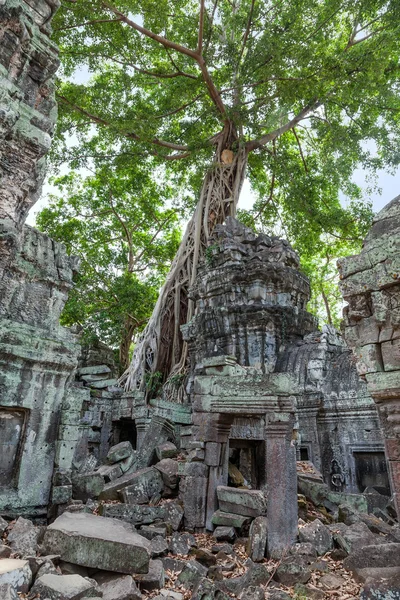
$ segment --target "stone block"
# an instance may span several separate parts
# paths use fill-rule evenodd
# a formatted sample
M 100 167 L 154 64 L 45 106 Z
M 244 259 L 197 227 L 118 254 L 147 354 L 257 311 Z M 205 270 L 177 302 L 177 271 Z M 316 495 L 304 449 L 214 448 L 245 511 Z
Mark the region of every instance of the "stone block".
M 180 496 L 182 497 L 185 510 L 184 518 L 185 520 L 185 526 L 189 529 L 199 528 L 205 526 L 206 506 L 208 479 L 203 477 L 182 477 L 180 484 Z
M 6 558 L 0 561 L 0 586 L 8 584 L 12 586 L 17 592 L 25 593 L 29 590 L 32 578 L 32 573 L 27 560 L 22 560 Z
M 369 545 L 361 547 L 354 547 L 351 552 L 351 553 L 344 561 L 343 565 L 345 569 L 353 572 L 359 569 L 380 568 L 399 567 L 400 563 L 400 543 L 385 543 L 381 544 Z
M 8 527 L 9 524 L 8 521 L 7 521 L 0 516 L 0 537 L 2 536 Z
M 307 583 L 311 577 L 311 572 L 308 567 L 302 556 L 291 556 L 284 559 L 278 567 L 273 577 L 278 582 L 286 586 L 292 586 L 298 583 Z
M 178 454 L 179 452 L 176 446 L 171 442 L 168 441 L 156 446 L 156 454 L 159 461 L 169 458 L 175 458 Z
M 148 591 L 156 590 L 164 587 L 165 583 L 165 575 L 163 563 L 159 560 L 150 560 L 148 573 L 141 575 L 135 575 L 135 579 L 141 589 Z
M 150 558 L 150 545 L 149 541 L 137 534 L 132 526 L 127 523 L 86 513 L 71 513 L 65 512 L 48 527 L 44 539 L 44 546 L 48 552 L 60 554 L 63 560 L 87 567 L 130 574 L 147 572 Z
M 207 568 L 194 560 L 193 560 L 186 563 L 177 580 L 179 584 L 180 584 L 187 589 L 193 589 L 197 582 L 203 577 L 207 577 Z
M 154 468 L 158 470 L 161 474 L 164 483 L 168 488 L 174 489 L 177 487 L 179 478 L 178 479 L 179 462 L 170 458 L 164 458 L 157 463 Z
M 230 513 L 246 516 L 255 517 L 265 515 L 267 510 L 267 503 L 263 492 L 256 490 L 247 490 L 234 488 L 226 486 L 217 486 L 217 494 L 220 510 Z
M 393 371 L 400 370 L 400 338 L 392 341 L 388 341 L 381 344 L 381 348 L 384 367 L 384 371 Z
M 123 472 L 119 463 L 111 465 L 102 465 L 98 468 L 96 472 L 100 474 L 103 478 L 106 484 L 117 479 L 122 476 Z
M 266 554 L 268 521 L 266 517 L 258 517 L 251 523 L 248 541 L 246 547 L 246 551 L 249 557 L 255 562 L 261 562 L 264 558 Z
M 250 523 L 252 517 L 248 517 L 232 513 L 228 513 L 220 510 L 217 510 L 212 517 L 212 523 L 217 526 L 224 526 L 233 527 L 239 529 Z
M 78 369 L 77 369 L 76 373 L 78 377 L 82 376 L 83 375 L 100 375 L 98 374 L 104 375 L 111 373 L 111 369 L 106 365 L 95 365 L 97 366 L 92 366 L 82 367 Z
M 334 539 L 337 544 L 338 545 L 349 554 L 353 552 L 356 548 L 360 548 L 369 545 L 383 544 L 385 542 L 385 538 L 379 536 L 372 533 L 364 522 L 357 522 L 352 525 L 347 527 L 339 523 L 331 527 L 334 532 Z
M 175 532 L 172 536 L 169 547 L 172 554 L 176 554 L 186 556 L 188 555 L 192 547 L 196 546 L 196 541 L 193 535 L 186 533 L 181 533 Z
M 35 555 L 38 548 L 38 544 L 42 533 L 41 528 L 34 526 L 32 522 L 20 516 L 8 534 L 8 542 L 13 552 L 21 555 L 22 557 Z
M 179 529 L 183 516 L 183 509 L 177 502 L 167 502 L 162 505 L 154 507 L 150 506 L 117 504 L 101 504 L 100 509 L 101 513 L 104 517 L 108 517 L 121 520 L 136 525 L 150 524 L 156 521 L 161 521 L 170 525 L 174 531 Z
M 72 485 L 65 485 L 63 486 L 53 486 L 52 491 L 51 499 L 51 503 L 56 505 L 63 504 L 67 504 L 71 500 L 72 496 Z
M 93 579 L 97 582 L 99 591 L 102 595 L 103 600 L 141 600 L 142 596 L 134 580 L 131 575 L 124 575 L 112 573 L 104 571 L 100 571 L 93 575 Z
M 312 522 L 307 524 L 299 529 L 299 540 L 303 543 L 309 543 L 313 545 L 318 555 L 322 555 L 332 549 L 333 545 L 333 538 L 331 533 L 327 527 L 318 519 L 316 519 Z
M 368 344 L 361 347 L 357 350 L 357 362 L 356 366 L 359 374 L 362 375 L 370 373 L 380 372 L 384 370 L 380 350 L 380 344 Z
M 37 595 L 41 598 L 46 598 L 46 600 L 79 600 L 84 597 L 93 598 L 98 596 L 95 582 L 84 578 L 79 575 L 62 575 L 46 574 L 41 577 L 37 578 L 31 591 L 31 595 Z
M 118 380 L 114 378 L 109 378 L 111 379 L 104 379 L 100 381 L 94 381 L 89 384 L 91 388 L 93 388 L 97 390 L 102 390 L 111 387 L 117 386 L 118 382 Z
M 131 484 L 123 487 L 120 493 L 124 502 L 127 504 L 146 504 L 155 494 L 160 494 L 164 486 L 163 479 L 160 472 L 153 467 L 142 469 L 131 475 Z
M 205 448 L 205 457 L 204 461 L 206 465 L 211 466 L 219 466 L 221 459 L 221 451 L 222 445 L 217 442 L 207 442 Z
M 219 542 L 223 541 L 232 542 L 236 537 L 236 533 L 234 528 L 233 527 L 223 526 L 217 526 L 213 533 L 213 537 Z
M 168 553 L 169 546 L 164 536 L 159 535 L 152 538 L 150 542 L 151 546 L 151 558 L 157 558 L 163 556 Z
M 167 528 L 165 525 L 161 526 L 144 525 L 140 528 L 140 535 L 142 535 L 148 539 L 151 540 L 155 537 L 161 537 L 165 538 L 167 533 Z
M 81 500 L 85 502 L 90 499 L 98 498 L 103 490 L 105 485 L 103 477 L 97 472 L 92 472 L 90 473 L 74 473 L 72 479 L 72 490 L 73 498 Z

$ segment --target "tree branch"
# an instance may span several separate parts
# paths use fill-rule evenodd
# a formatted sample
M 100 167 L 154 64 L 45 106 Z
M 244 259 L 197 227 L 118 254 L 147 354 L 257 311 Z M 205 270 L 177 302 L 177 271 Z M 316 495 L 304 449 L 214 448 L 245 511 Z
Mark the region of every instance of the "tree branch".
M 300 140 L 297 134 L 295 127 L 294 126 L 292 130 L 297 142 L 300 154 L 304 167 L 306 173 L 308 173 L 308 170 L 307 165 L 305 160 L 300 142 Z
M 205 6 L 205 2 L 204 0 L 200 0 L 200 5 L 199 24 L 198 37 L 197 54 L 200 55 L 202 54 L 203 41 L 204 21 Z
M 82 114 L 90 118 L 94 122 L 110 128 L 116 129 L 119 134 L 129 139 L 144 143 L 148 142 L 149 143 L 174 150 L 183 151 L 188 151 L 189 149 L 187 146 L 176 144 L 155 138 L 148 140 L 143 140 L 135 132 L 124 132 L 119 130 L 109 122 L 102 118 L 92 114 L 81 107 L 73 103 L 63 96 L 58 93 L 55 95 L 64 103 L 70 106 Z
M 256 140 L 252 140 L 246 143 L 246 149 L 248 153 L 258 148 L 279 137 L 285 133 L 290 130 L 295 126 L 311 112 L 317 108 L 322 104 L 320 101 L 314 101 L 303 108 L 294 118 L 289 121 L 284 125 L 269 133 Z
M 121 22 L 121 21 L 120 17 L 116 19 L 103 19 L 87 21 L 82 23 L 77 24 L 53 29 L 53 31 L 60 31 L 69 30 L 77 28 L 86 26 L 87 25 L 92 25 L 106 23 L 112 23 Z

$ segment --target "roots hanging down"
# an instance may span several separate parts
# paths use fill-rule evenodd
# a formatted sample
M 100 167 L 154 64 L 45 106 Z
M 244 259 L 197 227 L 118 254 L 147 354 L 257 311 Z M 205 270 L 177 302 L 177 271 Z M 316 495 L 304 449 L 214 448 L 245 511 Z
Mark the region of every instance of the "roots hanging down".
M 151 317 L 136 346 L 130 366 L 120 379 L 126 390 L 145 390 L 147 381 L 156 373 L 160 373 L 164 382 L 164 395 L 177 402 L 182 402 L 184 394 L 183 380 L 187 370 L 187 344 L 182 340 L 180 326 L 192 318 L 194 311 L 193 302 L 188 299 L 188 290 L 195 280 L 199 262 L 203 256 L 211 235 L 215 226 L 224 222 L 226 217 L 235 215 L 236 207 L 245 175 L 247 160 L 246 148 L 241 148 L 235 153 L 230 149 L 238 139 L 231 125 L 219 136 L 215 162 L 205 176 L 196 210 L 189 223 Z

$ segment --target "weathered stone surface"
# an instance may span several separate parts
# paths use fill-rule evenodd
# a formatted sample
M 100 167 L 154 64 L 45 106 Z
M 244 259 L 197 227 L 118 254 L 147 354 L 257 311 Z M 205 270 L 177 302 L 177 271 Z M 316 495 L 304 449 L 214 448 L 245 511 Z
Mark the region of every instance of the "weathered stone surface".
M 103 600 L 141 600 L 142 596 L 134 580 L 131 575 L 123 575 L 107 572 L 99 572 L 93 575 L 93 579 L 97 582 L 99 592 L 101 592 Z
M 192 547 L 196 547 L 196 541 L 193 535 L 186 533 L 181 533 L 175 532 L 172 536 L 169 547 L 172 554 L 178 554 L 186 556 L 188 555 Z
M 7 521 L 0 516 L 0 536 L 2 536 L 6 530 L 8 526 L 9 525 Z
M 0 584 L 0 598 L 3 600 L 19 600 L 20 598 L 16 590 L 12 585 L 8 584 Z
M 87 500 L 99 497 L 105 486 L 104 480 L 101 474 L 97 472 L 93 472 L 91 473 L 74 473 L 72 480 L 72 492 L 74 499 L 78 499 L 86 502 Z
M 294 587 L 295 592 L 299 598 L 309 600 L 324 600 L 325 596 L 324 592 L 315 588 L 310 588 L 312 587 L 299 583 L 297 583 Z
M 123 472 L 122 472 L 120 464 L 117 463 L 112 465 L 102 465 L 98 468 L 97 472 L 103 477 L 105 484 L 115 480 L 122 476 Z
M 124 502 L 127 504 L 146 504 L 155 494 L 160 494 L 163 489 L 164 485 L 163 479 L 159 471 L 153 467 L 148 467 L 130 475 L 130 484 L 123 487 L 120 493 Z
M 11 548 L 8 546 L 4 544 L 1 544 L 0 547 L 0 559 L 7 558 L 8 558 L 11 556 L 12 552 Z
M 244 600 L 265 600 L 265 591 L 263 588 L 256 586 L 251 586 L 245 590 L 242 591 L 239 597 L 240 598 Z
M 186 563 L 178 578 L 178 582 L 186 588 L 192 590 L 202 577 L 205 577 L 207 574 L 207 568 L 196 561 L 193 560 Z
M 217 560 L 215 555 L 206 548 L 193 548 L 189 553 L 194 556 L 197 562 L 207 567 L 210 567 L 216 564 Z
M 290 552 L 290 554 L 297 555 L 301 555 L 308 556 L 314 558 L 318 557 L 317 556 L 317 551 L 313 543 L 308 542 L 305 542 L 301 543 L 297 543 L 291 547 Z
M 215 529 L 213 533 L 213 537 L 218 541 L 223 541 L 232 542 L 236 537 L 236 533 L 234 528 L 232 527 L 224 526 L 220 526 Z
M 165 537 L 159 536 L 155 536 L 150 540 L 151 550 L 151 557 L 156 558 L 160 557 L 168 553 L 169 546 L 167 541 Z
M 160 526 L 154 525 L 143 525 L 140 529 L 140 535 L 142 535 L 148 539 L 151 540 L 155 537 L 161 537 L 165 538 L 166 537 L 167 529 L 166 525 L 158 525 Z
M 217 585 L 223 590 L 237 595 L 243 590 L 253 586 L 265 585 L 270 580 L 271 572 L 265 564 L 261 563 L 254 563 L 249 560 L 249 567 L 245 574 L 240 576 L 227 579 L 225 579 Z
M 150 544 L 148 540 L 137 534 L 129 524 L 115 520 L 84 513 L 78 514 L 65 513 L 48 527 L 45 535 L 44 544 L 48 551 L 59 553 L 63 560 L 87 567 L 130 574 L 147 572 L 150 558 Z
M 364 522 L 359 522 L 347 527 L 345 526 L 341 527 L 339 523 L 330 527 L 335 532 L 334 535 L 335 542 L 349 554 L 355 549 L 370 545 L 381 544 L 385 543 L 386 539 L 372 533 Z
M 300 542 L 311 543 L 315 548 L 318 555 L 324 554 L 333 548 L 333 540 L 332 535 L 328 528 L 318 519 L 315 520 L 299 529 L 299 536 Z
M 13 552 L 19 554 L 24 557 L 36 554 L 39 539 L 40 539 L 42 532 L 40 528 L 34 526 L 32 522 L 20 516 L 14 525 L 8 535 L 8 541 Z
M 164 458 L 157 463 L 154 468 L 158 470 L 161 474 L 164 483 L 168 488 L 174 489 L 177 487 L 179 479 L 178 476 L 179 467 L 179 463 L 171 458 Z
M 368 578 L 361 591 L 359 596 L 360 600 L 400 600 L 400 573 L 394 574 L 387 576 L 382 576 L 377 573 L 376 575 Z
M 163 588 L 165 584 L 165 575 L 163 563 L 159 560 L 150 560 L 148 573 L 141 575 L 135 575 L 135 579 L 139 585 L 140 589 L 151 591 L 157 589 Z
M 30 586 L 32 578 L 32 573 L 29 566 L 29 562 L 25 560 L 12 559 L 8 558 L 0 561 L 0 585 L 10 584 L 13 588 L 19 592 L 26 593 Z
M 255 562 L 259 562 L 263 560 L 266 554 L 268 521 L 266 517 L 258 517 L 251 523 L 248 541 L 246 547 L 246 551 L 249 557 Z
M 85 597 L 91 598 L 98 597 L 95 582 L 84 578 L 78 575 L 59 575 L 47 574 L 36 579 L 35 583 L 31 591 L 31 596 L 37 594 L 41 597 L 51 600 L 79 600 Z
M 166 502 L 164 505 L 155 507 L 138 505 L 112 504 L 103 504 L 100 508 L 101 514 L 105 517 L 109 517 L 122 520 L 135 525 L 149 524 L 157 521 L 161 521 L 170 524 L 174 531 L 178 530 L 183 518 L 183 509 L 178 503 L 172 502 Z
M 156 446 L 156 454 L 159 461 L 169 458 L 173 458 L 177 456 L 179 452 L 176 446 L 171 442 L 168 442 L 168 441 Z
M 131 456 L 133 452 L 132 444 L 128 441 L 124 441 L 110 448 L 110 449 L 107 455 L 107 461 L 109 464 L 113 464 L 123 460 Z
M 78 377 L 89 375 L 107 375 L 111 373 L 111 369 L 106 365 L 92 365 L 94 366 L 90 366 L 80 367 L 76 372 Z
M 238 489 L 226 486 L 217 486 L 217 493 L 220 510 L 230 513 L 253 517 L 261 516 L 265 514 L 267 509 L 266 499 L 263 493 L 258 490 L 248 490 Z
M 398 567 L 400 564 L 400 543 L 384 543 L 384 544 L 364 546 L 365 547 L 356 547 L 352 549 L 351 553 L 345 560 L 343 564 L 346 569 L 351 571 L 359 569 L 387 567 Z
M 284 559 L 278 567 L 274 575 L 275 580 L 284 585 L 291 586 L 297 583 L 307 583 L 311 577 L 311 572 L 305 562 L 298 556 L 292 556 Z
M 221 510 L 217 510 L 213 515 L 212 520 L 213 525 L 222 526 L 234 527 L 240 529 L 246 525 L 250 524 L 251 517 L 248 517 L 232 513 L 228 513 Z
M 346 580 L 342 576 L 335 574 L 329 573 L 324 575 L 320 578 L 319 582 L 322 587 L 327 590 L 335 590 L 340 588 L 346 584 Z

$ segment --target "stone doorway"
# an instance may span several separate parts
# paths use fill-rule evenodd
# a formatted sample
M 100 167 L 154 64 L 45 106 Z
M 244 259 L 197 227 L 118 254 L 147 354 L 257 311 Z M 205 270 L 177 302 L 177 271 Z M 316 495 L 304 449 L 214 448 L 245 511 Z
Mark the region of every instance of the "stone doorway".
M 355 476 L 358 489 L 361 494 L 368 486 L 373 487 L 382 494 L 389 496 L 391 495 L 389 480 L 385 456 L 384 452 L 368 452 L 353 452 L 355 467 Z
M 229 439 L 229 458 L 228 481 L 228 485 L 232 487 L 246 487 L 250 489 L 260 489 L 263 478 L 263 474 L 260 470 L 260 466 L 263 465 L 263 457 L 265 453 L 265 444 L 261 441 L 237 439 Z M 243 476 L 243 481 L 240 480 Z
M 114 422 L 113 431 L 113 443 L 116 444 L 121 443 L 119 442 L 129 441 L 134 449 L 138 448 L 137 447 L 137 430 L 135 420 L 131 419 L 121 419 L 120 421 Z
M 17 410 L 0 407 L 0 487 L 6 487 L 12 485 L 18 473 L 19 467 L 19 457 L 21 450 L 21 442 L 22 442 L 26 411 L 22 410 Z

